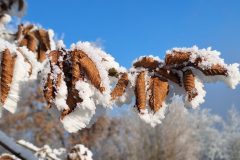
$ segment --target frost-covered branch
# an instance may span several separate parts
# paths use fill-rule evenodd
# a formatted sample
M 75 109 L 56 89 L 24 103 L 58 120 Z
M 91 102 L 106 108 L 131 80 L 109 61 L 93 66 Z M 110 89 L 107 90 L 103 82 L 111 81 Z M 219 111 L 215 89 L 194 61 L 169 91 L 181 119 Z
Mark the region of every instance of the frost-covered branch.
M 67 153 L 66 149 L 62 148 L 56 149 L 49 148 L 51 147 L 47 145 L 45 145 L 41 148 L 38 147 L 31 143 L 24 140 L 20 140 L 16 142 L 7 136 L 2 132 L 0 130 L 0 145 L 14 155 L 6 154 L 1 154 L 0 159 L 4 159 L 4 157 L 13 158 L 11 159 L 18 160 L 20 159 L 25 160 L 61 160 L 65 159 L 72 160 L 92 160 L 92 152 L 87 148 L 83 145 L 80 144 L 76 145 L 71 149 L 69 153 Z
M 220 81 L 224 82 L 230 87 L 234 89 L 240 81 L 239 64 L 235 63 L 229 65 L 224 63 L 224 60 L 220 58 L 220 52 L 210 49 L 212 48 L 200 49 L 196 46 L 189 48 L 174 48 L 166 52 L 165 60 L 152 56 L 143 56 L 135 60 L 131 68 L 127 69 L 119 65 L 110 54 L 108 54 L 93 44 L 88 42 L 80 42 L 71 45 L 70 49 L 66 48 L 62 41 L 55 42 L 53 39 L 54 35 L 52 30 L 46 30 L 34 25 L 29 24 L 25 25 L 19 25 L 18 30 L 14 35 L 14 39 L 8 39 L 4 38 L 0 39 L 1 79 L 1 106 L 13 113 L 16 109 L 17 103 L 19 99 L 19 93 L 22 89 L 22 84 L 26 84 L 31 80 L 35 80 L 41 76 L 43 85 L 42 88 L 48 107 L 57 109 L 60 120 L 68 132 L 75 132 L 91 124 L 97 112 L 117 105 L 128 104 L 132 103 L 135 99 L 134 109 L 139 115 L 141 119 L 154 126 L 160 123 L 165 116 L 168 107 L 174 95 L 178 95 L 184 100 L 185 106 L 189 107 L 196 108 L 203 102 L 206 92 L 204 89 L 204 83 Z
M 31 143 L 27 142 L 23 140 L 19 140 L 17 143 L 30 150 L 33 151 L 38 159 L 43 159 L 56 160 L 60 160 L 60 158 L 58 156 L 64 155 L 62 154 L 66 153 L 66 150 L 62 148 L 58 149 L 52 149 L 47 145 L 43 146 L 45 147 L 40 148 L 36 146 Z
M 60 160 L 64 159 L 73 160 L 92 160 L 92 152 L 87 148 L 83 145 L 79 144 L 74 146 L 70 151 L 71 152 L 67 153 L 66 149 L 62 148 L 57 149 L 53 149 L 46 145 L 41 148 L 37 147 L 34 145 L 30 143 L 23 140 L 19 140 L 17 143 L 23 146 L 28 149 L 33 151 L 38 158 L 40 160 Z
M 15 141 L 7 136 L 6 134 L 1 131 L 0 132 L 0 145 L 13 154 L 17 157 L 21 159 L 28 160 L 37 160 L 37 158 L 28 150 L 15 143 Z

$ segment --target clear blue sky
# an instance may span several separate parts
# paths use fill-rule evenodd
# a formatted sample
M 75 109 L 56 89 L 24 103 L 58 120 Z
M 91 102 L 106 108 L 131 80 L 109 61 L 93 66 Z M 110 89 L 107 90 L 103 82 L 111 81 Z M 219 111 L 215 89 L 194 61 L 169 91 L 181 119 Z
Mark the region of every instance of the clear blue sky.
M 204 48 L 212 46 L 212 48 L 222 52 L 222 56 L 227 63 L 240 62 L 240 0 L 234 0 L 170 0 L 166 1 L 156 0 L 123 0 L 119 1 L 113 0 L 74 0 L 70 1 L 62 0 L 27 0 L 28 4 L 27 12 L 24 20 L 41 24 L 44 28 L 52 28 L 58 36 L 64 35 L 64 42 L 68 45 L 79 40 L 85 41 L 100 41 L 107 52 L 112 54 L 120 64 L 126 67 L 130 67 L 132 60 L 141 55 L 153 54 L 163 59 L 166 50 L 175 47 L 190 47 L 194 45 Z M 215 85 L 211 84 L 206 86 L 207 93 L 206 102 L 201 106 L 211 108 L 213 112 L 224 114 L 229 107 L 234 104 L 239 110 L 240 94 L 240 86 L 234 91 L 229 89 L 224 85 L 218 83 Z

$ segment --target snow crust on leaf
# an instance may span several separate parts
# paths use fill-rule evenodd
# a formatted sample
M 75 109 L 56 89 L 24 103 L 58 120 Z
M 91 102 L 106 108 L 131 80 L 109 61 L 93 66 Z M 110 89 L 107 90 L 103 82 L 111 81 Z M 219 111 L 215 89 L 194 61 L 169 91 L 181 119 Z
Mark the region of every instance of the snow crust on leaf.
M 76 84 L 76 88 L 79 92 L 79 98 L 80 96 L 83 100 L 80 104 L 79 102 L 74 110 L 74 111 L 64 117 L 61 121 L 62 122 L 65 129 L 69 132 L 76 132 L 81 129 L 87 127 L 91 119 L 95 113 L 95 111 L 96 107 L 92 98 L 93 94 L 92 90 L 89 84 L 85 82 L 81 81 L 78 81 Z
M 14 67 L 12 83 L 10 85 L 10 90 L 8 94 L 8 96 L 3 105 L 4 108 L 13 113 L 16 111 L 18 100 L 19 102 L 19 95 L 21 83 L 22 83 L 25 81 L 27 81 L 29 66 L 24 62 L 24 58 L 21 53 L 17 52 L 14 53 L 17 55 Z

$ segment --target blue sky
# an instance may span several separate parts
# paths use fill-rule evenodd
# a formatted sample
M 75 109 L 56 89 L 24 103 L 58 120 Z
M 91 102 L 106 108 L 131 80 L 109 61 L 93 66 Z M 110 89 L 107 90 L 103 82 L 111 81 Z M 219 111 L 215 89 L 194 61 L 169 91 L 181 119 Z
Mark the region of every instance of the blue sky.
M 64 36 L 64 42 L 68 45 L 79 40 L 86 41 L 96 41 L 102 44 L 107 52 L 113 55 L 119 63 L 126 67 L 130 67 L 132 60 L 142 55 L 147 55 L 151 54 L 159 57 L 163 59 L 166 50 L 175 47 L 189 47 L 196 45 L 201 48 L 205 48 L 210 46 L 214 49 L 221 51 L 224 59 L 228 63 L 240 62 L 240 0 L 234 0 L 176 0 L 163 1 L 159 0 L 123 0 L 119 1 L 109 0 L 74 0 L 70 1 L 58 0 L 27 0 L 28 4 L 27 12 L 24 20 L 41 24 L 44 28 L 52 28 L 59 37 Z M 236 90 L 232 90 L 220 83 L 207 85 L 206 86 L 207 93 L 206 102 L 201 106 L 211 108 L 216 113 L 225 114 L 227 109 L 233 104 L 240 109 L 240 86 Z

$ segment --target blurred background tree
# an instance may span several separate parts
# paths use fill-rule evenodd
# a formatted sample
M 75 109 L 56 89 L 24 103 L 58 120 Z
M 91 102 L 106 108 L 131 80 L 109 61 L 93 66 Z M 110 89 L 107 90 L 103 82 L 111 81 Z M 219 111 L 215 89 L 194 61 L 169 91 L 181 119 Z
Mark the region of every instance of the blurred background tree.
M 219 116 L 211 114 L 208 110 L 187 110 L 180 104 L 174 104 L 170 106 L 169 114 L 164 120 L 162 124 L 153 128 L 139 119 L 134 113 L 129 112 L 127 108 L 121 116 L 116 116 L 113 112 L 108 112 L 104 115 L 99 117 L 93 125 L 89 128 L 84 129 L 74 134 L 70 134 L 65 131 L 59 122 L 58 118 L 53 114 L 44 109 L 45 103 L 40 89 L 32 90 L 31 96 L 20 103 L 16 114 L 4 113 L 4 118 L 1 119 L 0 126 L 1 130 L 16 139 L 24 139 L 40 147 L 46 144 L 55 148 L 65 147 L 69 149 L 76 144 L 83 144 L 89 148 L 93 153 L 93 159 L 120 159 L 131 159 L 136 160 L 140 159 L 151 160 L 155 159 L 183 160 L 205 159 L 210 160 L 220 160 L 239 159 L 240 155 L 240 116 L 237 110 L 233 108 L 229 110 L 229 115 L 226 121 Z

